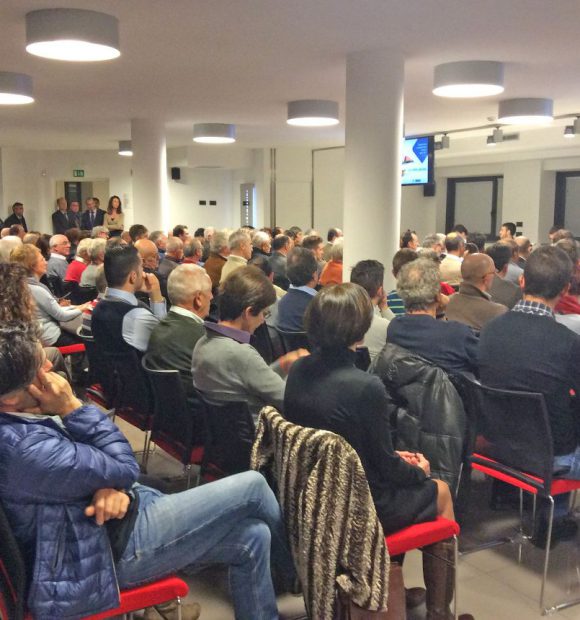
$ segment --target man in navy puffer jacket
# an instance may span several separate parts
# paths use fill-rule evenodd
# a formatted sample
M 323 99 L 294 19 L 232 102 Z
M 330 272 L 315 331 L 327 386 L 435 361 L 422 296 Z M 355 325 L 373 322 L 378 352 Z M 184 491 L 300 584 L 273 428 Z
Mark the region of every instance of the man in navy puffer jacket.
M 293 574 L 291 559 L 285 547 L 282 521 L 278 503 L 260 474 L 248 472 L 170 496 L 135 483 L 139 470 L 131 449 L 121 432 L 97 407 L 81 405 L 65 379 L 47 370 L 42 350 L 29 327 L 19 323 L 0 325 L 0 499 L 25 557 L 30 578 L 28 605 L 34 617 L 39 620 L 80 618 L 117 606 L 118 590 L 151 581 L 181 569 L 218 564 L 229 564 L 231 590 L 237 619 L 272 620 L 278 616 L 270 572 L 270 548 L 282 574 Z

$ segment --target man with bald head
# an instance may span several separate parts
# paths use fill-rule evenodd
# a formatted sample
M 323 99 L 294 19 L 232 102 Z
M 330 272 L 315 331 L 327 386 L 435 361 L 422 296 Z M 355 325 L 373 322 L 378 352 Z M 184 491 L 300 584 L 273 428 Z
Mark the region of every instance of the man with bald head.
M 496 271 L 493 260 L 486 254 L 479 253 L 467 256 L 461 264 L 462 282 L 459 287 L 459 292 L 451 297 L 446 309 L 446 315 L 448 319 L 457 321 L 467 325 L 478 331 L 491 319 L 506 312 L 506 306 L 491 301 L 489 293 Z
M 138 239 L 134 245 L 138 252 L 142 260 L 143 270 L 146 273 L 153 273 L 157 271 L 159 264 L 159 260 L 158 247 L 154 242 L 148 239 Z

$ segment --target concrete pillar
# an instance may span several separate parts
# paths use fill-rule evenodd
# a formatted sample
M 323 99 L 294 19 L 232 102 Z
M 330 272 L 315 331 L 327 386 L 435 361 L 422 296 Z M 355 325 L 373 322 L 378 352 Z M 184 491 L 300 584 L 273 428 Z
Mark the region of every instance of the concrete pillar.
M 133 154 L 132 161 L 132 171 L 133 219 L 134 223 L 144 224 L 151 231 L 160 229 L 167 231 L 170 225 L 169 200 L 167 177 L 167 164 L 165 126 L 161 120 L 155 119 L 131 119 L 131 137 Z
M 348 282 L 351 268 L 359 261 L 365 259 L 377 259 L 385 265 L 385 288 L 392 288 L 391 263 L 393 255 L 397 251 L 400 232 L 401 179 L 401 149 L 403 134 L 404 58 L 399 52 L 391 50 L 374 50 L 354 53 L 347 56 L 346 79 L 346 132 L 344 225 L 345 245 L 343 279 Z

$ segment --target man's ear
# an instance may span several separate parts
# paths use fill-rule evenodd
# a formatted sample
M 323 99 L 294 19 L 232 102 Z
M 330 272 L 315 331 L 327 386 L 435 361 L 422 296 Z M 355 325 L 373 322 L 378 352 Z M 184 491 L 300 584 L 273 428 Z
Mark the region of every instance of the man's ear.
M 523 291 L 525 288 L 525 278 L 523 272 L 519 277 L 519 285 L 521 290 Z
M 193 297 L 193 305 L 194 309 L 198 310 L 202 307 L 202 303 L 200 299 L 200 292 L 196 292 L 196 293 Z
M 137 272 L 135 271 L 131 271 L 128 278 L 130 284 L 134 284 L 136 282 L 137 278 Z

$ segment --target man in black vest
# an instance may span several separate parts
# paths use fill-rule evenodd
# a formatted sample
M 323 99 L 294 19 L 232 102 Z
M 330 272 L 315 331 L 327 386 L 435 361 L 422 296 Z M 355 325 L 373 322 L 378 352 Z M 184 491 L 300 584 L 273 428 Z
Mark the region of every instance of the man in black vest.
M 104 260 L 104 269 L 108 286 L 106 294 L 93 310 L 92 325 L 93 337 L 105 353 L 121 353 L 135 349 L 141 354 L 147 350 L 150 334 L 160 321 L 166 314 L 166 303 L 160 291 L 159 282 L 153 273 L 143 273 L 142 261 L 136 248 L 132 246 L 119 246 L 111 248 L 106 252 Z M 138 301 L 135 295 L 139 290 L 149 295 L 149 307 Z

